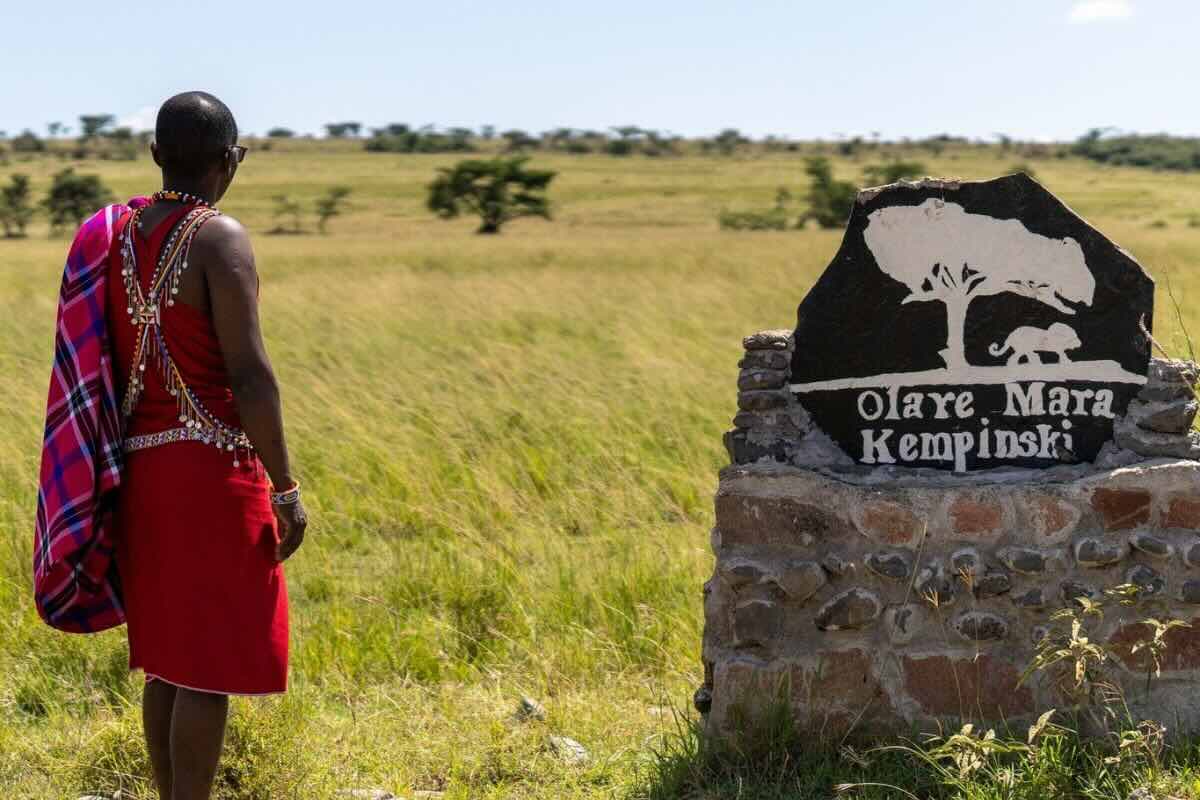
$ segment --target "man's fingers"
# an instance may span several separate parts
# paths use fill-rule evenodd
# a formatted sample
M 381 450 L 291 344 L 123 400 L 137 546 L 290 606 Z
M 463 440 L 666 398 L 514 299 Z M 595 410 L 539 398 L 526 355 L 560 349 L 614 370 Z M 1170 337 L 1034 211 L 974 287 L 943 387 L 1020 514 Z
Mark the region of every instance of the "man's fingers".
M 280 519 L 280 526 L 282 535 L 276 549 L 276 556 L 279 561 L 284 561 L 297 550 L 303 541 L 306 524 L 306 520 L 302 519 L 297 522 Z
M 289 536 L 281 542 L 278 549 L 280 561 L 284 561 L 294 553 L 299 547 L 303 540 L 303 534 L 301 530 L 289 535 Z

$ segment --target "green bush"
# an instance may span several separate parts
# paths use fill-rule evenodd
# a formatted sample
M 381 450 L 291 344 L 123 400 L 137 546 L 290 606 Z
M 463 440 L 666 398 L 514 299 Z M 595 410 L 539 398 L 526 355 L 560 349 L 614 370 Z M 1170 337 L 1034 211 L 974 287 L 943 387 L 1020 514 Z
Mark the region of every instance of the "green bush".
M 894 183 L 902 180 L 919 178 L 925 175 L 926 168 L 923 163 L 916 161 L 895 160 L 881 164 L 868 166 L 864 170 L 864 181 L 869 185 L 877 186 Z
M 13 174 L 8 185 L 0 189 L 0 227 L 3 227 L 5 236 L 10 238 L 25 237 L 26 227 L 34 215 L 35 209 L 31 199 L 30 183 L 28 176 L 21 174 Z
M 10 143 L 11 149 L 17 153 L 27 153 L 44 152 L 46 149 L 46 143 L 30 130 L 25 130 L 19 135 L 13 138 Z
M 274 203 L 273 214 L 276 224 L 268 233 L 273 235 L 288 234 L 299 234 L 304 232 L 301 222 L 301 204 L 286 194 L 279 194 L 272 197 Z
M 844 225 L 853 207 L 858 190 L 852 183 L 835 180 L 832 175 L 832 169 L 828 159 L 820 157 L 806 159 L 805 170 L 811 181 L 807 196 L 809 208 L 800 220 L 801 224 L 811 219 L 823 228 L 836 228 Z
M 1182 171 L 1192 171 L 1200 169 L 1200 138 L 1171 137 L 1164 134 L 1147 136 L 1134 135 L 1106 137 L 1101 129 L 1093 129 L 1078 140 L 1072 148 L 1074 154 L 1105 164 Z
M 777 208 L 770 209 L 738 211 L 722 210 L 718 216 L 719 228 L 726 230 L 750 230 L 754 231 L 771 230 L 783 231 L 789 227 L 789 215 L 785 209 Z
M 329 219 L 340 214 L 343 201 L 352 192 L 349 186 L 334 186 L 316 200 L 316 213 L 318 217 L 318 231 L 322 234 L 326 234 L 326 226 Z
M 72 168 L 67 168 L 54 175 L 52 184 L 48 194 L 43 202 L 48 214 L 52 231 L 56 231 L 66 224 L 71 223 L 77 226 L 88 216 L 113 200 L 113 194 L 101 181 L 98 175 L 77 175 Z

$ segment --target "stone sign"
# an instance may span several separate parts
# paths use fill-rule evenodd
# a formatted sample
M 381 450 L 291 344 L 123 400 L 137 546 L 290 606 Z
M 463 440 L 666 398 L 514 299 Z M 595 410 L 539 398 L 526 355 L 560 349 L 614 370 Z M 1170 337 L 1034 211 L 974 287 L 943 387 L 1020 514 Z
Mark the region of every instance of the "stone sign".
M 1071 623 L 1056 613 L 1086 598 L 1104 605 L 1104 615 L 1087 615 L 1086 636 L 1109 653 L 1092 680 L 1120 696 L 1120 715 L 1160 722 L 1173 735 L 1200 733 L 1200 433 L 1192 428 L 1199 409 L 1196 363 L 1148 358 L 1148 339 L 1153 283 L 1135 262 L 1025 175 L 977 183 L 905 182 L 859 193 L 840 252 L 801 304 L 797 330 L 763 330 L 745 337 L 738 366 L 736 414 L 724 439 L 731 463 L 720 472 L 712 537 L 715 570 L 704 588 L 703 682 L 694 698 L 711 734 L 736 737 L 787 712 L 814 745 L 840 746 L 848 736 L 943 731 L 969 721 L 1017 727 L 1075 702 L 1058 667 L 1029 671 L 1041 643 L 1067 641 Z M 1189 622 L 1166 635 L 1151 685 L 1148 618 Z
M 1093 461 L 1145 381 L 1151 346 L 1140 326 L 1151 326 L 1154 283 L 1132 257 L 1099 233 L 1028 176 L 1019 174 L 982 182 L 927 181 L 895 184 L 859 194 L 838 254 L 799 306 L 789 387 L 815 424 L 859 464 L 938 468 L 962 472 L 1011 465 L 1037 467 Z

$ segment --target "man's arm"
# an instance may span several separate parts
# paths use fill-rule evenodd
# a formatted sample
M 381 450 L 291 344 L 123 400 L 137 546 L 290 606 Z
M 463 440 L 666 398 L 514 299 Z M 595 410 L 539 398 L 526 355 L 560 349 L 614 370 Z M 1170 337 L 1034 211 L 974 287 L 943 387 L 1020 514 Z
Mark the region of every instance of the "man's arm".
M 188 260 L 202 269 L 206 279 L 213 322 L 243 428 L 263 463 L 277 492 L 294 486 L 283 427 L 279 390 L 262 338 L 258 315 L 258 277 L 248 233 L 235 219 L 220 215 L 206 223 L 197 235 Z M 274 506 L 281 527 L 280 560 L 287 558 L 302 542 L 306 522 L 302 505 Z

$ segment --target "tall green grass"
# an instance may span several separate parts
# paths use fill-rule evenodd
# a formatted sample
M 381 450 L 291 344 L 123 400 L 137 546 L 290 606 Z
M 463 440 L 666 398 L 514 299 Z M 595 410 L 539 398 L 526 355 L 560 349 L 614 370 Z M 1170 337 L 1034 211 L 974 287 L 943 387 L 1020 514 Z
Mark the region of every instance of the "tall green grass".
M 448 797 L 584 798 L 646 793 L 660 783 L 654 753 L 692 747 L 673 719 L 700 680 L 701 585 L 712 568 L 708 542 L 717 469 L 726 461 L 719 440 L 732 414 L 740 336 L 757 329 L 793 325 L 796 304 L 837 247 L 829 232 L 721 232 L 713 221 L 722 206 L 768 204 L 780 184 L 804 188 L 800 157 L 625 159 L 561 157 L 534 160 L 561 172 L 553 188 L 556 222 L 518 221 L 500 237 L 475 237 L 471 221 L 439 222 L 423 211 L 423 186 L 450 157 L 386 155 L 297 143 L 250 157 L 224 207 L 255 233 L 267 338 L 283 387 L 290 439 L 314 524 L 308 542 L 286 569 L 293 602 L 292 694 L 288 699 L 239 702 L 226 770 L 226 797 L 323 797 L 339 786 L 446 791 Z M 139 677 L 126 674 L 123 631 L 80 639 L 47 630 L 31 608 L 29 559 L 37 460 L 57 285 L 66 243 L 39 230 L 27 241 L 0 241 L 0 517 L 0 784 L 11 797 L 45 798 L 120 787 L 132 797 L 146 797 L 147 775 L 138 740 Z M 1172 284 L 1190 321 L 1200 231 L 1185 224 L 1200 198 L 1200 176 L 1162 176 L 1057 160 L 1034 163 L 1041 180 Z M 307 203 L 333 183 L 354 186 L 347 215 L 333 221 L 330 236 L 268 237 L 272 195 L 284 192 Z M 1004 171 L 998 151 L 950 149 L 929 171 L 978 178 Z M 156 188 L 150 162 L 86 163 L 123 195 Z M 591 751 L 586 765 L 565 766 L 545 744 L 552 732 L 576 738 Z M 510 716 L 521 693 L 536 696 L 550 709 L 545 723 L 516 723 Z M 0 169 L 30 173 L 40 194 L 60 162 L 43 158 Z M 1156 335 L 1182 351 L 1179 322 L 1160 301 Z M 703 797 L 705 781 L 694 777 L 679 789 Z M 864 165 L 838 161 L 838 175 L 854 177 Z

